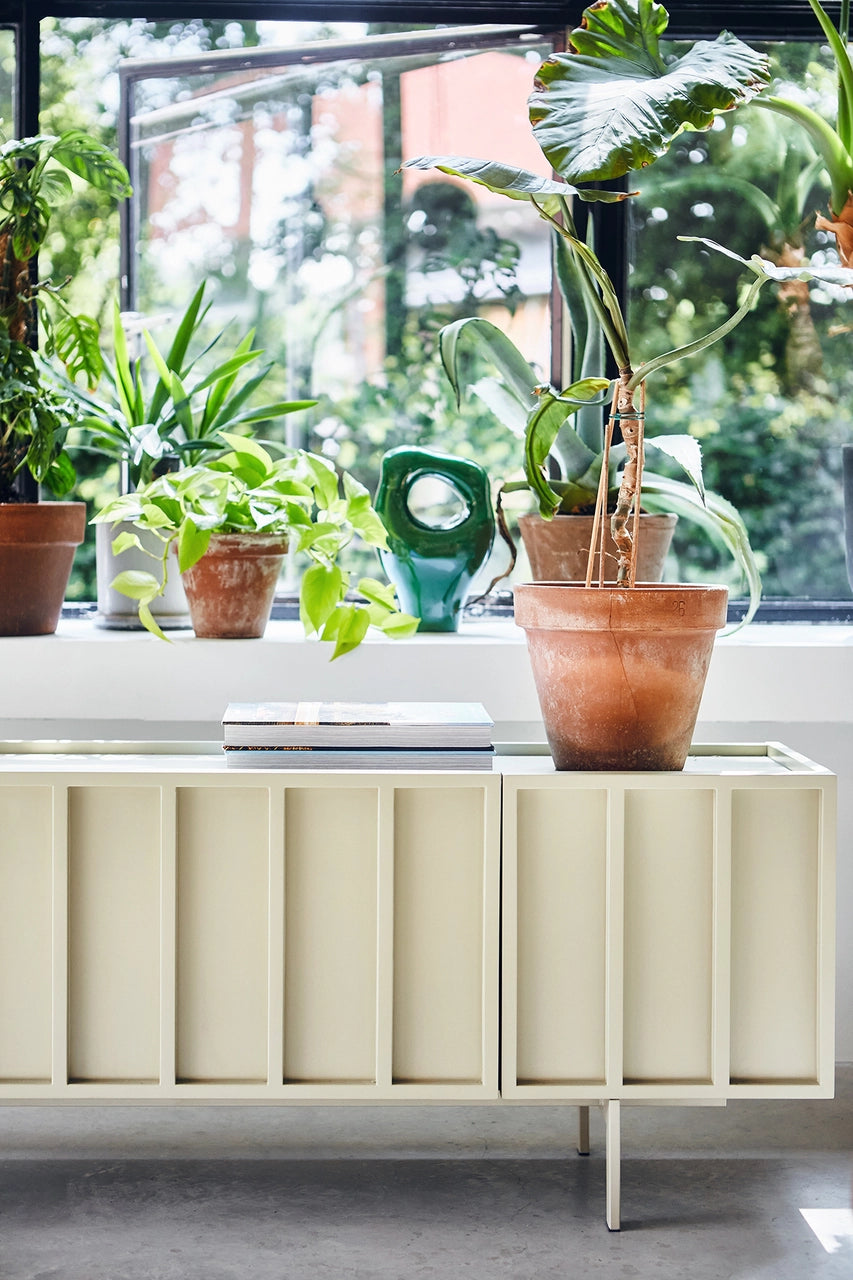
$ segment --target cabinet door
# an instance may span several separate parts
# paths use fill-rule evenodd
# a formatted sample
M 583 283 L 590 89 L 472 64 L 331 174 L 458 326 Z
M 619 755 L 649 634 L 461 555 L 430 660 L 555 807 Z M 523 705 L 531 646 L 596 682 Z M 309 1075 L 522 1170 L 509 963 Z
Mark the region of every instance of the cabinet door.
M 505 768 L 503 814 L 503 988 L 502 1093 L 509 1098 L 712 1100 L 735 1096 L 829 1096 L 834 1084 L 834 777 L 806 760 L 787 768 L 769 755 L 763 767 L 709 768 L 678 774 L 587 774 Z

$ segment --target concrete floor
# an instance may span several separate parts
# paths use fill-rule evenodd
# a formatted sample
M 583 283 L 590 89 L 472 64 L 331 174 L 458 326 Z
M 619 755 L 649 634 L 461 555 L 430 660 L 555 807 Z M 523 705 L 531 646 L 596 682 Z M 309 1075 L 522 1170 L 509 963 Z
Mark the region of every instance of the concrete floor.
M 853 1065 L 839 1069 L 835 1101 L 730 1103 L 727 1108 L 623 1108 L 623 1231 L 609 1234 L 604 1224 L 603 1122 L 594 1112 L 590 1158 L 574 1155 L 576 1111 L 556 1107 L 214 1108 L 0 1108 L 0 1280 L 372 1280 L 420 1278 L 538 1280 L 606 1277 L 610 1280 L 850 1280 L 853 1275 L 853 1215 L 850 1211 L 853 1162 Z

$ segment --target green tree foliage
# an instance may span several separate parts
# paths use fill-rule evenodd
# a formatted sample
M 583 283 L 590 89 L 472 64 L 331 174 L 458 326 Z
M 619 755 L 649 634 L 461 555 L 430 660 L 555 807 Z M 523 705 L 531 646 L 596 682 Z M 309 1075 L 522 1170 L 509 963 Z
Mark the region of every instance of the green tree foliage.
M 840 443 L 851 438 L 849 344 L 852 299 L 845 290 L 807 285 L 798 298 L 768 289 L 759 298 L 753 315 L 703 359 L 669 368 L 651 405 L 655 431 L 690 432 L 701 439 L 707 487 L 724 492 L 741 512 L 761 561 L 766 597 L 849 598 L 844 564 Z M 753 107 L 734 113 L 706 134 L 684 133 L 651 171 L 630 178 L 642 194 L 629 205 L 643 254 L 635 258 L 631 279 L 631 324 L 651 353 L 684 340 L 690 331 L 723 317 L 736 301 L 735 280 L 725 259 L 678 240 L 679 235 L 708 236 L 747 257 L 760 250 L 777 259 L 783 243 L 798 245 L 815 262 L 836 258 L 827 234 L 813 231 L 814 212 L 826 207 L 827 191 L 798 127 Z M 774 72 L 789 96 L 798 91 L 807 102 L 828 111 L 833 98 L 832 70 L 817 46 L 790 44 L 774 49 Z M 725 574 L 726 559 L 682 528 L 676 538 L 679 576 Z M 799 210 L 793 192 L 795 176 L 800 179 Z

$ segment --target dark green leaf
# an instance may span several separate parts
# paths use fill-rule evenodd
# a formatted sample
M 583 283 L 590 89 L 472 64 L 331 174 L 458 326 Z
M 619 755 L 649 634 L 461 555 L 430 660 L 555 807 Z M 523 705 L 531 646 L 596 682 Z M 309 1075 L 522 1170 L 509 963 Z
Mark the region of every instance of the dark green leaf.
M 534 134 L 550 163 L 561 176 L 573 183 L 607 180 L 646 166 L 665 153 L 675 137 L 684 129 L 703 130 L 711 126 L 716 114 L 752 100 L 769 81 L 768 59 L 726 32 L 713 41 L 699 41 L 681 58 L 664 64 L 658 45 L 668 19 L 662 6 L 645 0 L 601 0 L 584 12 L 584 25 L 570 34 L 571 52 L 553 55 L 541 65 L 529 106 Z
M 510 339 L 492 323 L 480 317 L 469 317 L 454 322 L 442 328 L 439 335 L 440 353 L 443 366 L 456 396 L 457 405 L 461 404 L 461 398 L 465 377 L 464 356 L 475 354 L 490 361 L 497 370 L 503 382 L 527 414 L 533 408 L 535 391 L 540 381 L 529 363 Z
M 71 130 L 62 134 L 49 149 L 51 157 L 96 188 L 104 191 L 117 198 L 125 198 L 131 195 L 132 189 L 126 169 L 111 151 L 95 139 L 80 130 Z

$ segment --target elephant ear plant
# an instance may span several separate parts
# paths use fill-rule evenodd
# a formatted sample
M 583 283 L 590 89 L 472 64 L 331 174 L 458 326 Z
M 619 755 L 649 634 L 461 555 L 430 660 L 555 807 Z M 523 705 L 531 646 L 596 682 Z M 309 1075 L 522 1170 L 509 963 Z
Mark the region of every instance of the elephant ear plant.
M 177 548 L 177 569 L 184 574 L 201 560 L 214 534 L 284 534 L 294 550 L 310 558 L 300 583 L 300 616 L 306 632 L 334 644 L 333 659 L 358 647 L 372 625 L 393 638 L 412 635 L 419 620 L 397 611 L 393 587 L 365 576 L 356 583 L 360 599 L 349 597 L 350 577 L 336 561 L 356 533 L 370 546 L 385 548 L 385 530 L 371 503 L 367 489 L 346 472 L 340 479 L 332 463 L 310 452 L 289 450 L 276 459 L 255 440 L 223 432 L 221 440 L 228 453 L 155 478 L 137 491 L 114 500 L 95 517 L 96 522 L 132 521 L 140 530 L 148 530 L 161 542 L 157 575 L 133 570 L 118 575 L 112 586 L 137 601 L 140 619 L 149 631 L 166 639 L 151 614 L 151 603 L 162 593 L 169 573 L 170 549 Z M 121 533 L 115 543 L 117 553 L 132 545 L 144 550 L 136 533 Z
M 817 279 L 853 282 L 853 274 L 837 268 L 780 267 L 760 257 L 739 260 L 753 275 L 736 311 L 712 331 L 672 351 L 642 359 L 634 349 L 614 285 L 589 242 L 578 234 L 572 214 L 572 201 L 623 198 L 624 194 L 579 188 L 573 184 L 611 179 L 654 162 L 682 130 L 710 128 L 717 114 L 753 100 L 769 81 L 768 60 L 729 34 L 698 43 L 678 60 L 665 60 L 659 43 L 669 18 L 661 5 L 645 0 L 602 0 L 584 12 L 582 26 L 570 33 L 568 53 L 551 55 L 539 69 L 528 107 L 534 135 L 558 177 L 550 180 L 501 163 L 459 156 L 422 156 L 407 162 L 406 167 L 434 169 L 475 182 L 511 199 L 528 201 L 557 236 L 560 280 L 575 334 L 597 328 L 603 336 L 617 368 L 608 423 L 596 449 L 566 426 L 567 418 L 601 389 L 603 369 L 583 368 L 584 377 L 563 392 L 539 384 L 505 336 L 482 321 L 461 321 L 443 334 L 443 361 L 458 394 L 463 376 L 458 354 L 459 343 L 472 341 L 489 356 L 501 376 L 500 406 L 519 422 L 519 410 L 524 416 L 526 482 L 536 494 L 543 517 L 594 501 L 601 516 L 614 483 L 614 464 L 621 462 L 610 525 L 619 554 L 618 585 L 634 586 L 636 565 L 634 522 L 643 498 L 648 507 L 691 516 L 732 550 L 750 586 L 750 618 L 760 599 L 760 578 L 743 523 L 730 504 L 703 491 L 698 443 L 690 437 L 645 437 L 645 380 L 673 362 L 695 354 L 723 338 L 748 315 L 762 286 L 769 280 Z M 686 469 L 690 486 L 644 471 L 645 445 L 670 453 Z M 568 482 L 552 484 L 543 467 L 559 436 L 559 456 L 571 466 Z M 610 444 L 616 422 L 624 442 L 614 450 Z M 492 408 L 499 407 L 492 388 Z M 707 240 L 705 248 L 721 249 Z

